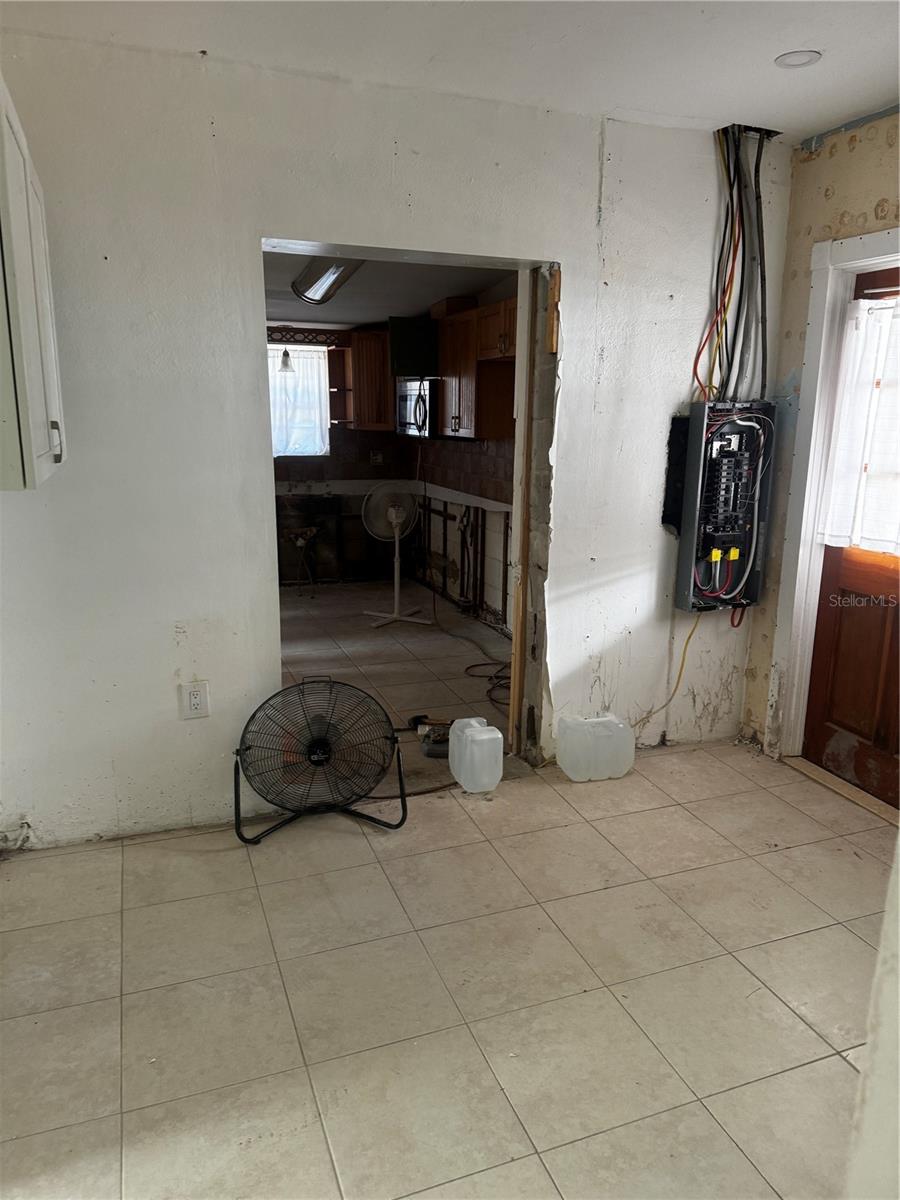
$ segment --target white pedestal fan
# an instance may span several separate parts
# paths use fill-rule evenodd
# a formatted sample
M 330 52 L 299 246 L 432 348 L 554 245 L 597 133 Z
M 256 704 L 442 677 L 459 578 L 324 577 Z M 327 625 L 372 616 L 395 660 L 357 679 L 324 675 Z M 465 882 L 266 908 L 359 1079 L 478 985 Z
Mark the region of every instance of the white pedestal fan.
M 368 534 L 381 541 L 394 541 L 394 580 L 393 611 L 389 613 L 366 610 L 364 614 L 378 618 L 371 625 L 375 628 L 397 621 L 429 625 L 433 623 L 430 619 L 415 616 L 421 609 L 416 607 L 400 612 L 400 540 L 412 531 L 418 518 L 419 509 L 417 497 L 410 492 L 399 491 L 391 482 L 378 485 L 368 492 L 364 499 L 361 512 L 362 522 Z

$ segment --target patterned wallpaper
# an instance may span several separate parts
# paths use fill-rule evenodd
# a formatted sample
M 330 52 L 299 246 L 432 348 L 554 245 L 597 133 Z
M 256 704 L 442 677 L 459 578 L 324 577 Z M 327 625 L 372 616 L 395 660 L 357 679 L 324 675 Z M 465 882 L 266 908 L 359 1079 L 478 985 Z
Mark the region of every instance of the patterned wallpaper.
M 761 603 L 753 612 L 747 671 L 743 731 L 762 740 L 767 716 L 769 678 L 781 566 L 781 559 L 793 449 L 793 439 L 804 349 L 811 277 L 811 254 L 814 243 L 892 228 L 900 225 L 900 200 L 898 184 L 898 115 L 894 113 L 849 129 L 828 134 L 793 152 L 789 224 L 777 355 L 778 369 L 774 397 L 786 407 L 783 433 L 775 465 L 765 589 Z M 772 714 L 776 725 L 780 714 Z

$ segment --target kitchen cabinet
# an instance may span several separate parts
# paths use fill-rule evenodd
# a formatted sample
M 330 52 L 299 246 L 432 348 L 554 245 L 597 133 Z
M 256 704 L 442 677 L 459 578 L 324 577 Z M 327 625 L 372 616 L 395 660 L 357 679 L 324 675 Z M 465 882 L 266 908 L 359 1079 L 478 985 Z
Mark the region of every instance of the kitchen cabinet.
M 396 430 L 396 418 L 394 389 L 390 366 L 389 336 L 386 330 L 364 330 L 351 332 L 350 366 L 349 423 L 351 428 L 359 430 L 392 431 Z
M 488 440 L 514 437 L 514 393 L 515 363 L 511 356 L 485 360 L 479 358 L 479 323 L 482 309 L 472 309 L 441 321 L 439 342 L 442 383 L 440 421 L 440 430 L 445 436 Z
M 477 356 L 479 360 L 485 360 L 515 357 L 517 300 L 514 296 L 510 299 L 477 308 Z
M 12 101 L 0 78 L 0 246 L 2 262 L 0 280 L 0 489 L 15 490 L 37 487 L 48 478 L 65 459 L 66 449 L 59 381 L 54 317 L 43 196 Z
M 476 405 L 477 335 L 476 310 L 472 309 L 441 320 L 439 340 L 439 355 L 442 380 L 440 426 L 441 432 L 448 436 L 475 437 Z

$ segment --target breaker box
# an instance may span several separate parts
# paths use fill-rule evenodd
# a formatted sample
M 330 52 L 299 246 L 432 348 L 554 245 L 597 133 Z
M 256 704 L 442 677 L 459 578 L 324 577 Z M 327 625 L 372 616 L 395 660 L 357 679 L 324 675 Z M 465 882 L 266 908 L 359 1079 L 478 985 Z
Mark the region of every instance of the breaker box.
M 669 443 L 669 463 L 663 521 L 674 526 L 680 535 L 675 592 L 675 607 L 689 612 L 728 607 L 745 607 L 757 603 L 761 592 L 768 523 L 769 494 L 775 443 L 775 405 L 767 402 L 699 401 L 692 404 L 689 417 L 675 418 Z M 676 514 L 680 492 L 680 517 Z

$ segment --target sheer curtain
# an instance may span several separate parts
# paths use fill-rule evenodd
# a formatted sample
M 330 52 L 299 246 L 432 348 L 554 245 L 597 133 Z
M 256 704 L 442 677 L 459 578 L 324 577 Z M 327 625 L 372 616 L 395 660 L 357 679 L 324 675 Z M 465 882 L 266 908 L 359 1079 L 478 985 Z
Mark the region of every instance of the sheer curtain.
M 319 347 L 268 345 L 268 368 L 273 450 L 274 456 L 303 456 L 326 455 L 329 450 L 329 403 L 327 350 Z M 289 353 L 293 371 L 280 371 L 284 350 Z
M 837 396 L 817 538 L 829 546 L 854 547 L 900 555 L 900 397 L 898 393 L 898 363 L 900 359 L 900 301 L 877 304 L 862 300 L 850 302 L 841 356 Z

